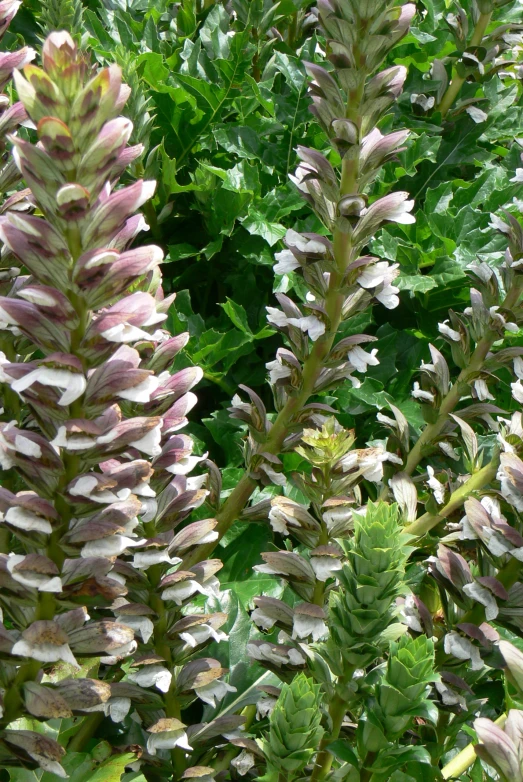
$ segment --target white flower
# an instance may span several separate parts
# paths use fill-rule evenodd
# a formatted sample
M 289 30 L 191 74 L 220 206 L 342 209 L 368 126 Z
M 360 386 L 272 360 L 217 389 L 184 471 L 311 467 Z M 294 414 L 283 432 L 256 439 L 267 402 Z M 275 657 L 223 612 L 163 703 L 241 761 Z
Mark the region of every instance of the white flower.
M 511 384 L 512 395 L 515 400 L 520 403 L 523 403 L 523 384 L 519 378 L 518 381 Z
M 161 377 L 158 377 L 151 375 L 134 387 L 122 390 L 117 393 L 118 397 L 137 403 L 147 403 L 151 401 L 151 394 L 156 391 L 161 381 Z
M 379 483 L 383 478 L 383 462 L 389 461 L 399 465 L 403 464 L 402 459 L 396 455 L 386 451 L 382 446 L 364 449 L 356 453 L 358 457 L 358 466 L 363 478 L 372 482 Z
M 79 433 L 68 434 L 66 426 L 59 426 L 57 434 L 50 444 L 56 448 L 64 448 L 69 451 L 75 451 L 88 450 L 96 445 L 96 439 L 88 435 Z
M 391 284 L 394 279 L 399 275 L 399 264 L 390 265 L 385 261 L 381 261 L 364 268 L 357 281 L 360 286 L 366 289 L 374 288 L 380 286 L 382 287 L 372 295 L 388 309 L 393 309 L 399 305 L 399 297 L 397 296 L 399 289 Z
M 33 643 L 23 638 L 15 643 L 11 651 L 12 655 L 32 658 L 41 662 L 57 662 L 60 660 L 70 664 L 78 669 L 80 667 L 77 662 L 68 644 L 56 644 L 49 642 Z
M 334 572 L 342 569 L 342 565 L 341 560 L 335 557 L 325 556 L 311 556 L 310 562 L 316 576 L 316 579 L 323 582 L 327 581 L 329 578 L 334 577 Z
M 449 321 L 447 320 L 441 323 L 438 323 L 438 329 L 441 334 L 449 338 L 454 341 L 459 342 L 461 338 L 459 332 L 453 329 L 447 325 Z
M 84 475 L 79 478 L 71 488 L 67 489 L 72 496 L 81 496 L 99 503 L 111 503 L 128 499 L 131 494 L 131 489 L 122 489 L 116 493 L 106 490 L 99 492 L 95 491 L 98 485 L 98 479 L 92 475 Z
M 206 483 L 208 475 L 204 473 L 196 476 L 192 476 L 186 479 L 186 491 L 197 491 L 201 489 Z M 207 497 L 208 492 L 206 492 Z
M 375 298 L 388 309 L 392 309 L 396 308 L 399 304 L 399 298 L 397 294 L 399 292 L 399 288 L 391 285 L 386 286 L 380 291 L 375 294 Z
M 39 444 L 26 437 L 17 434 L 15 437 L 14 449 L 21 454 L 38 459 L 42 457 L 42 451 Z
M 269 716 L 274 708 L 277 702 L 277 697 L 265 694 L 257 701 L 256 709 L 257 719 L 260 720 L 264 719 Z
M 237 773 L 241 776 L 245 776 L 249 771 L 256 763 L 254 755 L 244 748 L 235 759 L 231 760 L 231 765 L 236 768 Z
M 485 608 L 485 617 L 487 621 L 492 621 L 497 617 L 499 610 L 496 599 L 490 590 L 476 582 L 465 584 L 462 588 L 464 593 L 474 600 L 482 604 Z
M 136 633 L 140 634 L 144 643 L 147 643 L 152 636 L 154 631 L 154 624 L 148 617 L 136 615 L 119 615 L 115 614 L 116 621 L 121 622 L 131 628 Z
M 215 680 L 195 689 L 197 696 L 204 702 L 213 707 L 216 707 L 216 701 L 221 701 L 226 696 L 227 692 L 236 692 L 237 688 L 230 685 L 216 678 Z
M 63 391 L 62 395 L 58 401 L 59 405 L 65 406 L 70 404 L 82 396 L 86 387 L 86 377 L 82 374 L 63 369 L 52 368 L 45 366 L 40 366 L 19 379 L 15 380 L 11 383 L 11 388 L 15 391 L 20 394 L 37 382 L 43 385 L 57 388 Z
M 176 475 L 185 475 L 193 470 L 199 462 L 204 461 L 208 456 L 208 451 L 201 456 L 190 455 L 183 458 L 171 465 L 165 468 L 167 472 Z
M 514 177 L 510 180 L 510 182 L 523 183 L 523 168 L 516 168 L 516 173 Z
M 490 220 L 489 227 L 493 229 L 497 230 L 503 233 L 509 233 L 510 229 L 509 225 L 503 221 L 495 214 L 491 213 L 490 216 Z M 519 170 L 523 172 L 523 169 L 517 169 Z
M 181 728 L 177 730 L 168 730 L 151 734 L 148 739 L 147 744 L 147 750 L 151 755 L 155 755 L 158 750 L 169 750 L 173 749 L 177 746 L 188 751 L 192 751 L 192 747 L 188 743 L 188 738 L 186 732 Z
M 516 323 L 506 322 L 506 320 L 502 314 L 498 312 L 499 306 L 496 305 L 489 308 L 489 313 L 492 320 L 496 321 L 508 331 L 515 333 L 519 331 L 519 328 Z
M 313 315 L 296 318 L 289 318 L 279 309 L 271 307 L 267 307 L 267 320 L 279 328 L 284 328 L 290 325 L 294 326 L 303 332 L 309 334 L 310 338 L 314 341 L 325 332 L 325 325 L 320 319 Z
M 471 659 L 471 670 L 480 670 L 483 666 L 483 662 L 480 656 L 479 651 L 469 640 L 461 636 L 455 632 L 451 632 L 445 636 L 444 643 L 444 650 L 446 654 L 452 655 L 458 659 L 463 660 Z
M 153 665 L 144 665 L 140 670 L 128 674 L 128 679 L 132 682 L 143 688 L 155 687 L 166 694 L 169 690 L 172 678 L 172 674 L 168 669 L 161 665 Z M 126 623 L 128 624 L 128 617 L 126 617 Z
M 291 376 L 291 370 L 289 366 L 284 365 L 277 360 L 266 363 L 266 367 L 269 371 L 270 378 L 270 382 L 273 386 L 278 380 L 287 378 Z
M 415 217 L 411 213 L 414 206 L 414 200 L 408 200 L 408 192 L 397 191 L 389 194 L 379 199 L 361 212 L 361 217 L 371 218 L 379 223 L 384 220 L 401 224 L 411 224 L 415 223 Z
M 311 636 L 314 642 L 319 640 L 327 635 L 328 630 L 326 625 L 322 618 L 306 615 L 301 613 L 295 612 L 293 626 L 293 637 L 296 638 L 303 639 Z
M 122 535 L 115 534 L 111 536 L 89 541 L 82 547 L 80 554 L 81 558 L 102 557 L 110 558 L 118 556 L 123 553 L 126 549 L 135 546 L 141 546 L 147 541 L 144 539 L 137 539 Z
M 299 651 L 293 648 L 262 642 L 256 643 L 250 641 L 247 645 L 247 652 L 249 656 L 256 660 L 272 662 L 279 667 L 283 664 L 303 665 L 305 662 L 305 657 L 301 655 Z
M 475 106 L 468 106 L 465 110 L 468 115 L 472 118 L 475 123 L 479 123 L 484 122 L 488 119 L 488 115 L 482 110 Z
M 12 362 L 9 361 L 4 353 L 0 350 L 0 383 L 12 384 L 13 378 L 4 371 L 3 367 L 11 364 Z
M 265 612 L 262 607 L 257 607 L 252 611 L 251 615 L 251 619 L 256 625 L 264 630 L 270 630 L 276 624 L 277 620 L 276 616 L 271 615 Z
M 495 400 L 495 397 L 489 392 L 487 382 L 480 378 L 474 381 L 474 386 L 477 396 L 480 401 L 484 401 L 488 399 Z
M 327 253 L 327 249 L 323 243 L 313 239 L 308 239 L 292 229 L 288 229 L 285 238 L 286 243 L 296 248 L 300 252 L 305 253 L 325 255 Z
M 438 443 L 438 447 L 448 456 L 454 460 L 459 460 L 459 455 L 452 445 L 452 444 L 446 441 L 442 441 Z
M 319 337 L 325 333 L 325 323 L 313 315 L 298 318 L 288 318 L 288 323 L 295 326 L 305 333 L 308 333 L 312 341 L 316 341 Z
M 366 372 L 368 366 L 376 366 L 380 363 L 376 356 L 379 350 L 373 349 L 370 354 L 365 351 L 359 346 L 355 346 L 348 351 L 348 359 L 349 361 L 356 371 L 364 373 Z
M 435 397 L 431 392 L 423 390 L 420 387 L 419 382 L 415 382 L 413 389 L 411 393 L 414 398 L 421 399 L 425 401 L 434 402 Z
M 194 580 L 190 579 L 182 581 L 167 588 L 162 594 L 162 600 L 171 600 L 180 606 L 187 599 L 198 592 L 209 597 L 216 597 L 219 590 L 219 581 L 214 577 L 207 579 L 204 585 Z
M 435 477 L 433 466 L 427 465 L 427 472 L 429 477 L 427 481 L 429 488 L 433 491 L 436 502 L 440 505 L 444 503 L 445 488 L 443 484 Z
M 108 341 L 118 343 L 125 343 L 136 342 L 143 339 L 146 340 L 151 340 L 151 334 L 133 325 L 126 323 L 121 323 L 101 332 L 101 336 Z
M 161 549 L 155 548 L 134 553 L 133 567 L 139 570 L 145 570 L 154 565 L 164 563 L 171 565 L 179 564 L 182 560 L 178 557 L 170 557 L 167 548 Z
M 286 663 L 288 660 L 287 650 L 281 649 L 277 646 L 269 643 L 259 643 L 261 644 L 247 643 L 247 653 L 254 659 L 262 661 L 269 661 L 274 663 L 279 666 Z
M 211 625 L 205 623 L 193 627 L 179 634 L 181 639 L 189 646 L 193 648 L 205 642 L 210 638 L 217 642 L 228 640 L 228 635 L 224 632 L 218 629 L 214 629 Z
M 496 477 L 500 482 L 500 487 L 502 495 L 507 501 L 511 505 L 519 512 L 523 512 L 523 497 L 517 490 L 508 476 L 502 465 L 499 466 Z
M 274 265 L 274 272 L 279 275 L 288 274 L 301 266 L 292 252 L 287 249 L 275 254 L 275 259 L 279 262 Z
M 402 612 L 405 620 L 405 624 L 412 630 L 422 633 L 424 631 L 420 619 L 418 610 L 412 595 L 407 595 L 407 596 L 402 607 Z
M 382 284 L 387 285 L 391 283 L 398 275 L 399 264 L 395 264 L 391 266 L 385 260 L 380 262 L 366 266 L 360 274 L 357 281 L 360 286 L 366 289 L 372 288 Z
M 130 445 L 145 454 L 153 457 L 158 456 L 161 452 L 162 424 L 160 423 L 148 432 L 145 436 L 134 442 L 130 443 Z
M 515 375 L 519 380 L 523 379 L 523 358 L 518 356 L 513 359 L 513 367 Z
M 25 555 L 18 555 L 10 553 L 7 560 L 6 566 L 12 577 L 16 581 L 27 587 L 37 589 L 38 591 L 59 593 L 63 591 L 62 583 L 60 577 L 48 575 L 29 570 L 15 570 L 16 566 L 22 563 L 25 559 Z
M 109 699 L 107 703 L 103 704 L 105 716 L 109 716 L 114 723 L 121 723 L 130 711 L 131 705 L 131 699 L 124 697 L 117 697 Z
M 266 307 L 267 315 L 267 320 L 276 326 L 281 328 L 285 328 L 288 324 L 288 320 L 284 313 L 280 310 L 276 308 L 272 307 Z
M 52 527 L 49 521 L 28 510 L 17 506 L 13 506 L 8 509 L 5 515 L 5 521 L 13 526 L 23 530 L 41 532 L 45 534 L 52 534 Z

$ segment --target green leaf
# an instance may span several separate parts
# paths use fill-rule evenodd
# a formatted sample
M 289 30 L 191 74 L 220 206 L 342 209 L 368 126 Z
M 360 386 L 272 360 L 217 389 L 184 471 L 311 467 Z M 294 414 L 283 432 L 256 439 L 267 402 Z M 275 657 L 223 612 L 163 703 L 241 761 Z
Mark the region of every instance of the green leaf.
M 234 326 L 252 339 L 253 335 L 248 323 L 247 316 L 244 308 L 240 305 L 228 298 L 226 303 L 220 305 L 231 320 Z
M 326 749 L 339 760 L 345 763 L 348 763 L 356 768 L 360 768 L 360 762 L 356 754 L 347 741 L 342 739 L 339 739 L 327 745 Z
M 287 229 L 279 223 L 274 223 L 268 222 L 262 214 L 255 209 L 251 209 L 248 216 L 241 219 L 242 226 L 252 235 L 257 235 L 262 237 L 271 247 L 284 237 Z

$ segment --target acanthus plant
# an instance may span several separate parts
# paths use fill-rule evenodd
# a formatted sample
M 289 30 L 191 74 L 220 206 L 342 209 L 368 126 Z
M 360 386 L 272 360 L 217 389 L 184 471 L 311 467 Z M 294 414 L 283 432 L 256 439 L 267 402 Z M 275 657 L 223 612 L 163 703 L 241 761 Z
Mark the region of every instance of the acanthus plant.
M 191 746 L 179 710 L 197 697 L 210 704 L 230 690 L 218 661 L 210 658 L 189 659 L 212 639 L 221 641 L 224 615 L 180 614 L 195 593 L 214 593 L 219 560 L 202 561 L 190 571 L 172 570 L 180 561 L 179 555 L 198 542 L 213 539 L 214 520 L 202 520 L 174 532 L 176 526 L 205 499 L 207 476 L 185 477 L 201 459 L 192 455 L 192 440 L 179 432 L 197 399 L 190 390 L 202 375 L 196 366 L 171 374 L 167 369 L 189 335 L 171 336 L 162 326 L 174 297 L 163 298 L 159 268 L 163 253 L 156 245 L 127 249 L 134 238 L 147 227 L 138 210 L 154 191 L 154 182 L 142 181 L 117 189 L 119 176 L 142 150 L 127 145 L 133 125 L 119 114 L 129 95 L 117 66 L 95 70 L 67 33 L 52 33 L 42 49 L 42 68 L 30 65 L 15 74 L 17 90 L 39 138 L 37 145 L 12 135 L 15 161 L 32 193 L 36 214 L 11 212 L 1 220 L 2 241 L 28 272 L 0 303 L 2 328 L 7 334 L 30 341 L 33 350 L 26 360 L 2 359 L 2 382 L 24 402 L 21 420 L 0 423 L 1 462 L 11 488 L 0 488 L 2 523 L 14 548 L 1 556 L 3 624 L 2 629 L 2 768 L 31 764 L 64 778 L 63 747 L 55 740 L 16 722 L 26 717 L 47 720 L 80 716 L 67 750 L 82 749 L 105 715 L 119 722 L 132 707 L 143 728 L 145 755 L 153 762 L 159 750 Z M 195 745 L 221 730 L 200 725 Z M 138 638 L 143 645 L 124 677 L 123 662 L 138 649 Z M 136 757 L 124 753 L 121 770 Z M 232 729 L 239 719 L 233 716 L 222 729 Z M 91 675 L 78 679 L 83 664 Z M 177 769 L 180 760 L 174 751 L 172 762 Z
M 129 246 L 147 226 L 139 211 L 154 192 L 154 183 L 141 181 L 119 188 L 119 178 L 143 150 L 128 145 L 133 125 L 119 115 L 129 95 L 117 66 L 96 70 L 64 31 L 50 35 L 42 50 L 42 69 L 29 64 L 14 76 L 16 87 L 39 143 L 11 135 L 14 159 L 31 193 L 32 213 L 13 211 L 0 218 L 0 237 L 23 270 L 0 303 L 0 324 L 12 352 L 2 356 L 0 381 L 18 403 L 15 421 L 7 408 L 0 426 L 0 458 L 5 477 L 0 493 L 5 552 L 1 557 L 2 653 L 0 763 L 16 782 L 21 767 L 59 776 L 89 775 L 119 774 L 124 780 L 260 778 L 273 782 L 306 778 L 378 782 L 457 778 L 475 761 L 473 745 L 450 758 L 474 727 L 480 742 L 475 753 L 501 778 L 521 779 L 521 652 L 499 634 L 521 635 L 523 538 L 518 515 L 523 507 L 522 414 L 508 418 L 493 402 L 499 372 L 511 371 L 513 398 L 522 402 L 523 349 L 502 342 L 521 322 L 523 232 L 511 206 L 491 220 L 509 246 L 499 270 L 478 262 L 471 267 L 471 306 L 440 324 L 441 351 L 433 344 L 412 390 L 428 422 L 417 439 L 398 406 L 378 415 L 384 438 L 366 444 L 338 423 L 328 395 L 344 382 L 358 388 L 362 376 L 381 361 L 372 336 L 355 332 L 354 325 L 374 305 L 393 311 L 399 304 L 398 266 L 366 253 L 368 245 L 384 224 L 412 225 L 414 202 L 403 190 L 375 198 L 371 187 L 408 141 L 408 130 L 385 131 L 386 119 L 403 88 L 407 69 L 384 61 L 409 30 L 416 8 L 382 1 L 320 0 L 317 11 L 326 39 L 325 66 L 307 62 L 313 114 L 325 133 L 322 151 L 299 146 L 300 165 L 291 178 L 322 224 L 321 233 L 288 231 L 274 273 L 297 282 L 298 301 L 281 292 L 267 319 L 286 339 L 267 367 L 277 413 L 269 416 L 260 397 L 244 385 L 232 401 L 231 416 L 246 424 L 245 473 L 221 505 L 221 472 L 180 432 L 197 400 L 191 390 L 203 374 L 196 366 L 170 371 L 189 337 L 162 329 L 174 298 L 162 296 L 159 246 Z M 255 571 L 282 578 L 287 586 L 280 598 L 261 594 L 253 600 L 251 620 L 258 628 L 241 652 L 273 673 L 258 692 L 231 702 L 227 670 L 205 647 L 227 642 L 214 549 L 238 518 L 271 526 L 275 539 Z M 506 710 L 492 728 L 482 692 L 501 683 L 505 667 Z M 126 726 L 113 754 L 102 741 L 104 719 Z M 295 471 L 286 479 L 283 454 L 291 454 Z M 444 351 L 460 371 L 453 380 Z M 189 478 L 200 463 L 210 471 Z

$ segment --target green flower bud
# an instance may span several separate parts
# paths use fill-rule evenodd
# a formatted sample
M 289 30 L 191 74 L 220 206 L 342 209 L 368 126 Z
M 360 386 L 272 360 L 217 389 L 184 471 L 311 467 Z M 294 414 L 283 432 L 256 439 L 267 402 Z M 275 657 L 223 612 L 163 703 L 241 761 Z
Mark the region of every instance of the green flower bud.
M 329 623 L 332 629 L 325 650 L 336 673 L 342 674 L 343 666 L 341 656 L 348 664 L 363 667 L 372 662 L 386 646 L 386 640 L 381 636 L 396 616 L 395 600 L 398 596 L 405 593 L 404 573 L 405 563 L 412 549 L 406 545 L 409 537 L 403 533 L 399 521 L 400 515 L 397 505 L 368 503 L 366 516 L 354 515 L 354 537 L 344 545 L 347 560 L 339 574 L 340 590 L 331 595 Z
M 279 773 L 285 773 L 289 782 L 298 774 L 302 772 L 317 750 L 323 734 L 323 729 L 320 724 L 321 719 L 320 704 L 320 685 L 315 684 L 303 674 L 298 674 L 290 684 L 284 684 L 280 695 L 270 716 L 270 735 L 263 741 L 263 748 L 270 770 Z
M 434 672 L 434 643 L 424 635 L 415 638 L 405 635 L 396 643 L 391 643 L 389 657 L 385 674 L 376 688 L 376 704 L 372 710 L 382 724 L 384 733 L 390 740 L 401 736 L 413 716 L 426 716 L 428 703 L 426 699 L 428 685 L 439 678 Z

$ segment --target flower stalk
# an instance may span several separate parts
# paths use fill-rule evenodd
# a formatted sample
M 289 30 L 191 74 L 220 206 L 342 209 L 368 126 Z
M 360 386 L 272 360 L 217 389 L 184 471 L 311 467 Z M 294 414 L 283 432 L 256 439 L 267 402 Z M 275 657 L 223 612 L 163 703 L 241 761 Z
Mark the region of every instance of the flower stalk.
M 455 68 L 453 68 L 452 79 L 437 108 L 444 118 L 453 105 L 461 90 L 466 80 L 466 75 L 460 75 Z M 492 17 L 492 10 L 485 12 L 480 12 L 470 40 L 468 46 L 473 49 L 481 45 Z

